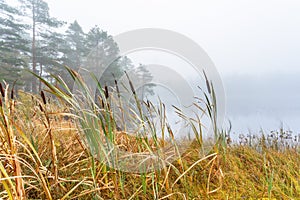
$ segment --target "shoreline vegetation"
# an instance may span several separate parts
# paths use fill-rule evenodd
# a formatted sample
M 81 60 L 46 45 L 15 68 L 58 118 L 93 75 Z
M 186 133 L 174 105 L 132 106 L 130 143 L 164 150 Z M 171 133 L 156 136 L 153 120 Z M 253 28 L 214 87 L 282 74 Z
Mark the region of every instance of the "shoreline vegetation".
M 229 132 L 214 129 L 216 143 L 206 155 L 202 155 L 201 148 L 203 143 L 199 129 L 193 129 L 196 138 L 192 141 L 190 146 L 176 160 L 160 169 L 154 171 L 137 173 L 126 172 L 112 168 L 91 155 L 98 143 L 94 144 L 88 139 L 91 135 L 102 134 L 114 144 L 123 149 L 137 152 L 152 151 L 172 141 L 156 138 L 155 134 L 151 134 L 151 140 L 139 137 L 135 138 L 117 129 L 110 110 L 108 99 L 109 92 L 99 86 L 99 105 L 94 104 L 88 96 L 82 101 L 95 108 L 83 111 L 78 100 L 72 98 L 72 94 L 68 88 L 61 89 L 64 85 L 62 80 L 56 77 L 61 86 L 52 85 L 42 78 L 38 77 L 48 88 L 39 95 L 19 91 L 17 98 L 14 94 L 14 90 L 7 85 L 1 83 L 0 112 L 0 199 L 7 199 L 300 199 L 300 156 L 299 139 L 283 129 L 259 136 L 241 136 L 239 142 L 232 143 Z M 206 109 L 214 123 L 216 112 L 213 105 L 216 101 L 212 85 L 207 84 Z M 78 76 L 70 70 L 74 80 L 83 90 L 87 88 Z M 171 128 L 167 127 L 171 140 L 172 132 Z M 101 131 L 90 132 L 91 127 Z M 140 118 L 147 119 L 141 114 Z
M 152 82 L 152 75 L 141 62 L 137 67 L 129 57 L 120 55 L 120 49 L 113 37 L 96 25 L 86 32 L 76 20 L 71 23 L 62 21 L 50 15 L 48 3 L 43 0 L 20 0 L 16 1 L 0 0 L 0 162 L 0 200 L 5 199 L 13 200 L 18 199 L 131 199 L 264 199 L 300 199 L 300 135 L 294 135 L 289 131 L 283 129 L 259 135 L 251 134 L 240 135 L 238 141 L 234 142 L 230 130 L 220 130 L 218 125 L 217 101 L 213 86 L 204 73 L 206 84 L 205 90 L 199 89 L 203 95 L 192 104 L 201 115 L 192 118 L 188 117 L 180 108 L 174 107 L 175 113 L 185 121 L 194 139 L 187 138 L 180 143 L 175 139 L 172 128 L 166 119 L 166 108 L 161 100 L 157 106 L 148 101 L 139 100 L 137 92 L 126 71 L 133 71 L 136 82 Z M 99 80 L 94 76 L 90 77 L 96 82 L 97 97 L 93 96 L 86 84 L 77 73 L 83 65 L 88 73 L 99 75 L 98 69 L 106 69 Z M 128 91 L 132 97 L 133 109 L 125 109 L 120 100 L 121 95 L 117 81 L 123 76 L 128 78 L 129 86 L 123 91 Z M 215 141 L 208 150 L 204 150 L 203 128 L 201 118 L 204 114 L 212 126 L 212 137 Z M 154 83 L 143 89 L 150 94 L 154 91 Z M 158 136 L 157 124 L 151 116 L 158 116 L 158 124 L 162 134 Z M 73 94 L 72 89 L 74 82 L 79 93 Z M 128 124 L 138 131 L 128 131 Z M 120 153 L 119 149 L 126 153 L 126 160 Z M 138 159 L 140 155 L 145 156 L 145 162 Z M 156 162 L 152 158 L 164 158 Z M 163 147 L 168 147 L 166 151 L 162 151 Z M 186 143 L 190 144 L 182 148 Z

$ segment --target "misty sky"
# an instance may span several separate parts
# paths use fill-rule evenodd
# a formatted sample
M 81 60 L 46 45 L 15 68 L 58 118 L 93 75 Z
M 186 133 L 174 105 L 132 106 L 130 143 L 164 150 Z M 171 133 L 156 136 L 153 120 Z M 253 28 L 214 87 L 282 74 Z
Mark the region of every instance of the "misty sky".
M 96 24 L 104 30 L 113 35 L 134 29 L 143 28 L 161 28 L 176 31 L 185 35 L 197 42 L 208 54 L 214 62 L 223 80 L 227 98 L 227 118 L 232 120 L 234 130 L 238 131 L 250 129 L 256 131 L 261 127 L 267 130 L 277 129 L 282 120 L 288 128 L 300 132 L 300 59 L 299 55 L 300 49 L 300 0 L 191 0 L 187 1 L 179 0 L 133 0 L 123 1 L 111 0 L 107 1 L 91 0 L 80 1 L 76 0 L 48 0 L 51 15 L 72 23 L 76 18 L 86 32 Z

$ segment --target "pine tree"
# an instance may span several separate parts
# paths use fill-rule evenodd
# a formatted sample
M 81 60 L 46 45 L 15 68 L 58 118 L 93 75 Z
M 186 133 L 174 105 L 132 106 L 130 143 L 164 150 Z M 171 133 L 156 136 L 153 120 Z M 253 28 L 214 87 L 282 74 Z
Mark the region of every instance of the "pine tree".
M 142 84 L 143 85 L 141 89 L 140 94 L 141 100 L 145 100 L 144 98 L 148 96 L 149 95 L 154 95 L 154 93 L 153 88 L 157 85 L 151 82 L 153 78 L 153 77 L 150 72 L 146 67 L 145 65 L 141 64 L 140 63 L 139 67 L 135 68 L 134 72 L 135 76 L 135 82 L 138 83 L 138 82 Z
M 11 84 L 17 80 L 19 80 L 17 85 L 21 85 L 22 81 L 21 80 L 22 71 L 27 67 L 27 57 L 29 50 L 28 46 L 29 42 L 27 38 L 28 38 L 28 34 L 25 33 L 28 27 L 20 22 L 18 18 L 22 17 L 22 13 L 18 9 L 7 4 L 4 0 L 0 0 L 0 80 L 4 80 L 8 83 Z
M 66 32 L 65 40 L 66 40 L 64 51 L 64 59 L 63 57 L 64 64 L 73 69 L 77 71 L 82 65 L 86 56 L 88 52 L 88 50 L 85 43 L 86 39 L 86 35 L 83 31 L 82 28 L 77 21 L 74 21 L 74 22 L 70 24 Z
M 37 68 L 38 62 L 40 58 L 38 60 L 38 55 L 42 55 L 41 53 L 37 52 L 38 48 L 38 36 L 42 37 L 45 32 L 47 32 L 51 34 L 53 28 L 57 28 L 63 25 L 63 22 L 60 21 L 54 18 L 50 17 L 49 13 L 49 9 L 48 5 L 45 1 L 41 0 L 19 0 L 22 4 L 25 9 L 25 11 L 30 19 L 31 21 L 32 40 L 31 41 L 31 57 L 32 71 L 37 74 L 38 72 Z M 36 93 L 37 91 L 37 86 L 36 82 L 37 82 L 35 78 L 33 78 L 32 81 L 32 92 Z M 43 70 L 43 66 L 40 62 L 40 70 Z M 39 73 L 42 74 L 42 71 Z
M 114 79 L 119 79 L 123 74 L 124 76 L 124 71 L 133 66 L 131 62 L 127 57 L 120 57 L 119 53 L 119 48 L 117 44 L 113 39 L 113 37 L 106 32 L 102 30 L 97 26 L 95 26 L 89 31 L 87 35 L 87 39 L 86 43 L 90 53 L 87 58 L 86 67 L 89 71 L 97 75 L 101 74 L 100 81 L 102 85 L 110 86 L 114 86 Z
M 49 79 L 49 81 L 53 80 L 52 76 L 50 76 L 50 74 L 59 75 L 63 77 L 64 76 L 62 75 L 67 73 L 65 69 L 62 65 L 62 60 L 64 44 L 65 40 L 64 39 L 64 35 L 60 33 L 53 32 L 42 34 L 41 33 L 42 36 L 37 45 L 37 61 L 39 70 L 39 75 L 44 77 L 45 78 Z M 40 81 L 39 88 L 39 92 L 42 88 L 41 83 Z

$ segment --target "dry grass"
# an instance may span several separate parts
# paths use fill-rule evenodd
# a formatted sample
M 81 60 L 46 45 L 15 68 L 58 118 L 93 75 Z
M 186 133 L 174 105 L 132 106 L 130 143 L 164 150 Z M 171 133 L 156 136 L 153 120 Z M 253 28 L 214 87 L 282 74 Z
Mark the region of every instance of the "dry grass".
M 69 107 L 62 102 L 50 102 L 45 95 L 38 97 L 20 92 L 18 100 L 14 100 L 8 87 L 4 87 L 0 100 L 0 163 L 0 199 L 252 199 L 272 198 L 277 199 L 300 199 L 300 157 L 299 146 L 287 147 L 283 150 L 262 144 L 263 138 L 258 139 L 255 147 L 245 144 L 227 146 L 224 137 L 206 157 L 201 156 L 201 146 L 196 140 L 181 157 L 170 165 L 156 171 L 147 173 L 128 173 L 110 168 L 92 157 L 88 149 L 82 139 L 81 126 L 75 123 L 74 116 L 69 113 Z M 144 151 L 149 145 L 153 149 L 158 147 L 153 139 L 149 141 L 141 141 L 123 132 L 119 132 L 113 129 L 110 134 L 114 135 L 114 143 L 124 150 L 136 152 Z M 160 145 L 166 141 L 159 140 Z

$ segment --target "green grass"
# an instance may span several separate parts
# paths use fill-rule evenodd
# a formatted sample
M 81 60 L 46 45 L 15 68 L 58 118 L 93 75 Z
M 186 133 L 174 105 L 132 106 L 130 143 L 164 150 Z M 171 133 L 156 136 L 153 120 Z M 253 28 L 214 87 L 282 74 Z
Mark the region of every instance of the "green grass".
M 100 93 L 98 104 L 89 94 L 88 88 L 76 73 L 70 70 L 74 80 L 82 90 L 84 99 L 76 98 L 61 80 L 57 78 L 60 87 L 49 84 L 46 80 L 42 80 L 48 88 L 48 92 L 54 94 L 56 98 L 51 97 L 47 92 L 37 95 L 28 94 L 20 91 L 17 100 L 13 97 L 11 87 L 1 84 L 0 111 L 0 199 L 133 199 L 280 199 L 300 199 L 300 156 L 299 141 L 292 146 L 286 132 L 282 129 L 277 132 L 272 132 L 273 136 L 268 135 L 250 140 L 243 140 L 239 143 L 231 143 L 226 131 L 221 131 L 215 126 L 214 131 L 217 141 L 214 147 L 206 156 L 202 156 L 202 146 L 201 133 L 198 128 L 193 129 L 196 137 L 187 150 L 175 160 L 158 170 L 139 173 L 126 172 L 112 168 L 113 164 L 105 165 L 114 156 L 118 161 L 118 155 L 107 151 L 108 145 L 115 145 L 124 150 L 129 150 L 133 153 L 146 153 L 150 155 L 158 149 L 173 142 L 171 128 L 168 133 L 171 139 L 157 138 L 154 129 L 141 128 L 140 137 L 134 137 L 116 129 L 115 118 L 110 106 L 114 100 L 107 97 L 107 91 L 98 85 Z M 206 111 L 216 125 L 216 101 L 212 85 L 208 84 L 209 91 L 206 96 Z M 140 103 L 136 97 L 137 111 L 136 116 L 150 128 L 153 124 L 141 110 Z M 152 107 L 153 111 L 160 112 L 164 122 L 163 107 L 161 103 L 160 108 Z M 143 130 L 149 132 L 150 138 L 145 136 Z M 179 147 L 175 145 L 173 151 L 177 153 Z M 130 91 L 134 93 L 133 85 Z M 103 148 L 100 152 L 98 147 Z

